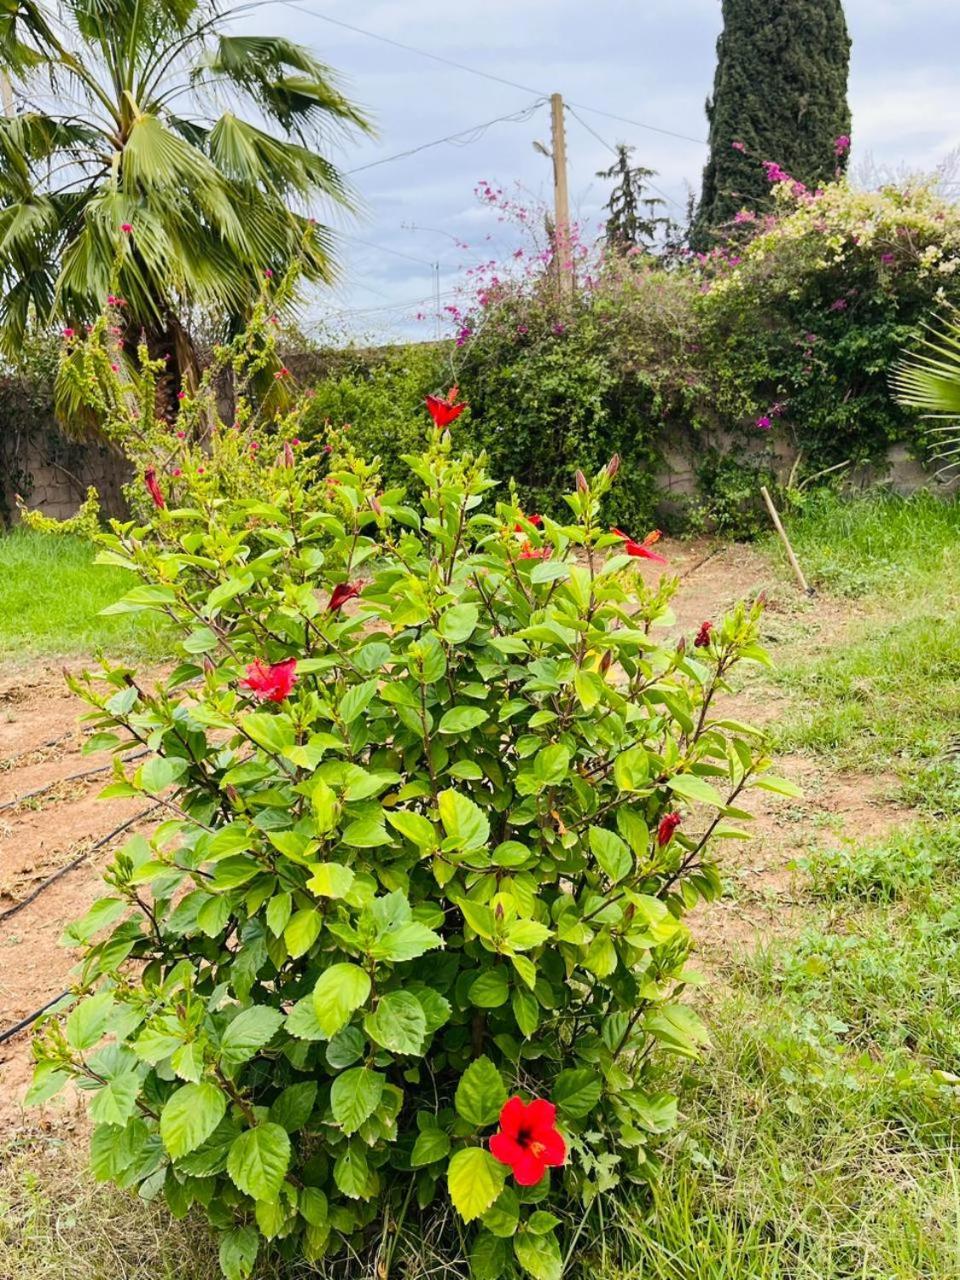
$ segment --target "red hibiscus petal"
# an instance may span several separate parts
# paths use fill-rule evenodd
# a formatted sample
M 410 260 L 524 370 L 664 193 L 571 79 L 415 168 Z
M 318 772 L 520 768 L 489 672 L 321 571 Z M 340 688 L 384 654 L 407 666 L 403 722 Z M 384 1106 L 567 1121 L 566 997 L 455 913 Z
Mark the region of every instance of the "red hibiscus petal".
M 527 1150 L 522 1150 L 520 1157 L 513 1163 L 513 1172 L 518 1184 L 522 1186 L 533 1186 L 540 1182 L 544 1175 L 546 1168 L 544 1160 L 535 1156 Z
M 513 1167 L 524 1156 L 524 1148 L 505 1132 L 498 1132 L 491 1137 L 489 1143 L 490 1152 L 497 1160 L 506 1165 Z
M 535 1139 L 542 1145 L 541 1158 L 547 1166 L 560 1166 L 564 1164 L 567 1152 L 566 1143 L 562 1135 L 555 1128 L 545 1132 L 538 1132 Z
M 556 1108 L 554 1104 L 544 1099 L 535 1099 L 526 1107 L 526 1125 L 536 1132 L 535 1137 L 540 1140 L 540 1130 L 552 1129 L 556 1121 Z
M 504 1105 L 501 1110 L 499 1119 L 501 1130 L 515 1141 L 521 1129 L 526 1123 L 526 1108 L 519 1095 L 514 1095 Z

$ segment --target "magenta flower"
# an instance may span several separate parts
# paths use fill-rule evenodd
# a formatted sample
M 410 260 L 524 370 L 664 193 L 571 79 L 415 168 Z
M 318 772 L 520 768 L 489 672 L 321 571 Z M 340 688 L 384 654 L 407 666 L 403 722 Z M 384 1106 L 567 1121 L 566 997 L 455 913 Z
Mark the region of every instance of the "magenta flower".
M 121 232 L 127 235 L 131 234 L 133 232 L 133 228 L 132 224 L 128 222 L 123 222 L 125 223 L 120 224 L 120 228 Z
M 852 141 L 848 135 L 840 135 L 835 139 L 834 146 L 835 155 L 838 159 L 845 155 L 849 149 Z
M 741 153 L 745 153 L 747 149 L 745 145 L 742 141 L 736 140 L 731 143 L 731 148 Z
M 841 298 L 836 300 L 831 304 L 829 310 L 837 312 L 841 312 L 847 309 L 848 303 L 846 299 Z
M 771 161 L 764 161 L 763 166 L 767 180 L 772 184 L 790 180 L 790 176 L 778 163 Z
M 770 417 L 766 415 L 761 415 L 756 421 L 756 428 L 763 430 L 769 430 L 772 426 L 772 422 Z

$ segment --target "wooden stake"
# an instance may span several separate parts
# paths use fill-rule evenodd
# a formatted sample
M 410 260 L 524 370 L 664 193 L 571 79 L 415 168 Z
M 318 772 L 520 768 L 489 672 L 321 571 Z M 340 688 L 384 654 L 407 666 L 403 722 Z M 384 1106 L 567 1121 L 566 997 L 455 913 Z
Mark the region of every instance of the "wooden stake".
M 782 542 L 799 585 L 806 595 L 811 596 L 815 594 L 814 590 L 808 584 L 783 526 L 776 508 L 766 487 L 761 485 L 761 493 L 775 528 Z

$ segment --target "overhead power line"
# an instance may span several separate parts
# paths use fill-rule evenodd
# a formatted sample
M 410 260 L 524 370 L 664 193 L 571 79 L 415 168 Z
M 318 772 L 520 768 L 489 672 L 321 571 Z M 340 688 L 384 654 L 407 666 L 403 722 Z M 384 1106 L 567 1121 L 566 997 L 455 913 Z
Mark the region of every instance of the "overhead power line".
M 280 0 L 287 6 L 346 30 L 451 67 L 460 71 L 546 99 L 550 96 L 542 89 L 535 88 L 454 60 L 421 48 L 355 25 L 291 0 Z M 673 130 L 627 118 L 587 104 L 577 102 L 572 104 L 580 109 L 592 112 L 639 128 L 700 145 L 707 145 L 705 140 Z
M 541 97 L 529 106 L 513 113 L 507 114 L 432 141 L 426 142 L 389 156 L 383 157 L 345 171 L 348 176 L 388 163 L 414 155 L 426 150 L 443 144 L 460 145 L 467 145 L 480 139 L 492 125 L 503 122 L 522 122 L 530 118 L 546 99 Z
M 578 114 L 569 104 L 565 104 L 568 110 L 581 126 L 614 155 L 618 155 L 618 149 L 595 130 L 585 121 Z M 657 186 L 647 178 L 644 183 L 669 203 L 678 208 L 684 208 L 680 203 Z

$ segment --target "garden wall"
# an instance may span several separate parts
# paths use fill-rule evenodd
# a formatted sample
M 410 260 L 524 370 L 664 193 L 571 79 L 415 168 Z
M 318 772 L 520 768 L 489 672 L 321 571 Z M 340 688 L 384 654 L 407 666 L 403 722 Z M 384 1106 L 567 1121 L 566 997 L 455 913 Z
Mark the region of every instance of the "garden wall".
M 65 519 L 73 515 L 82 503 L 88 486 L 95 485 L 100 496 L 103 517 L 125 518 L 129 514 L 122 492 L 122 485 L 128 482 L 132 473 L 130 465 L 121 455 L 106 446 L 93 444 L 69 446 L 68 456 L 58 460 L 54 452 L 44 447 L 38 442 L 31 441 L 26 444 L 23 456 L 23 469 L 33 481 L 25 500 L 27 506 L 55 519 Z

